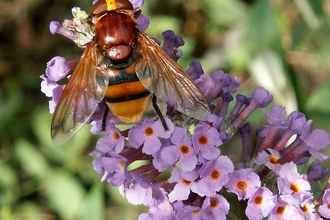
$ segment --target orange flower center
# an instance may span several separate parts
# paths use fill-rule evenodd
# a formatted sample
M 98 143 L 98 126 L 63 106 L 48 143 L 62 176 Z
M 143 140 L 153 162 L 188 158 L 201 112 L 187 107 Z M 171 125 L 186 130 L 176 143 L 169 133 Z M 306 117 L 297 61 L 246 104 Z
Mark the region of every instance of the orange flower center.
M 118 132 L 114 132 L 113 135 L 113 139 L 115 140 L 119 140 L 120 138 L 120 134 L 119 136 Z
M 201 136 L 198 141 L 201 145 L 205 145 L 209 142 L 208 141 L 207 137 L 203 136 Z
M 210 174 L 212 180 L 216 180 L 220 178 L 221 174 L 219 170 L 215 170 L 211 172 L 213 173 Z
M 241 181 L 237 182 L 237 188 L 242 191 L 243 191 L 247 188 L 248 184 L 244 181 Z
M 145 135 L 148 136 L 152 136 L 154 134 L 154 130 L 150 127 L 147 127 L 145 130 Z
M 180 152 L 183 154 L 188 154 L 190 152 L 190 148 L 188 146 L 184 145 L 182 145 L 180 149 Z

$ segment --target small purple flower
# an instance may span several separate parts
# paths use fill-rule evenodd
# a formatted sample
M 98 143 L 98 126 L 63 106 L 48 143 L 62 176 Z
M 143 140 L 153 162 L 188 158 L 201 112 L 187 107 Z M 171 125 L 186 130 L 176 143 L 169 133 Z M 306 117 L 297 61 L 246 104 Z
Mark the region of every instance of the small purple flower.
M 260 187 L 253 195 L 249 200 L 245 212 L 248 218 L 250 219 L 261 220 L 268 216 L 274 207 L 275 206 L 274 197 L 273 193 L 267 188 L 265 187 Z
M 169 201 L 172 202 L 177 200 L 179 201 L 188 199 L 191 189 L 193 182 L 184 178 L 183 178 L 181 170 L 177 169 L 179 168 L 174 167 L 174 168 L 172 171 L 171 176 L 168 180 L 169 183 L 176 183 L 173 189 L 169 194 Z
M 141 31 L 145 31 L 148 27 L 150 23 L 150 17 L 148 16 L 146 16 L 142 14 L 140 14 L 136 20 L 137 23 Z
M 230 207 L 230 205 L 226 199 L 222 196 L 218 194 L 217 195 L 210 197 L 206 197 L 203 203 L 202 208 L 205 212 L 209 214 L 207 215 L 212 217 L 208 219 L 226 219 L 227 214 L 228 215 Z
M 174 32 L 170 30 L 167 31 L 163 32 L 164 41 L 163 48 L 165 52 L 169 55 L 176 61 L 182 56 L 182 51 L 177 48 L 184 45 L 184 42 L 180 36 L 174 34 Z
M 124 138 L 121 134 L 119 130 L 114 125 L 110 124 L 109 124 L 106 130 L 106 135 L 98 140 L 96 147 L 97 150 L 103 153 L 106 153 L 110 151 L 114 150 L 115 153 L 119 153 L 123 150 L 124 146 Z
M 150 187 L 143 187 L 139 182 L 135 181 L 133 181 L 129 186 L 127 189 L 126 187 L 124 191 L 128 202 L 134 205 L 137 205 L 142 204 L 147 206 L 148 205 L 149 205 L 152 200 L 152 188 Z
M 167 163 L 171 165 L 174 165 L 179 159 L 180 163 L 180 166 L 183 171 L 191 171 L 196 168 L 197 162 L 197 157 L 193 148 L 191 140 L 192 139 L 187 136 L 187 130 L 183 128 L 176 127 L 171 137 L 171 141 L 174 145 L 166 147 L 161 150 L 161 156 L 163 160 Z
M 258 188 L 260 187 L 261 183 L 259 176 L 251 169 L 249 168 L 245 168 L 247 169 L 242 169 L 234 171 L 231 175 L 230 174 L 229 180 L 226 185 L 226 187 L 228 191 L 236 194 L 239 200 L 245 199 L 249 199 Z
M 189 64 L 189 68 L 186 71 L 186 72 L 190 77 L 191 79 L 195 80 L 199 78 L 200 76 L 204 74 L 204 72 L 202 68 L 202 66 L 200 62 L 196 60 L 197 61 L 193 61 Z
M 208 219 L 206 218 L 202 218 L 202 214 L 203 210 L 200 207 L 196 206 L 191 206 L 189 205 L 184 207 L 177 212 L 176 219 L 186 219 L 193 220 Z
M 119 186 L 123 184 L 128 178 L 127 165 L 126 163 L 127 159 L 119 155 L 112 153 L 110 153 L 111 157 L 99 155 L 97 160 L 95 159 L 93 163 L 94 167 L 95 170 L 99 171 L 103 169 L 104 170 L 104 174 L 102 178 L 102 181 L 106 180 L 114 186 Z
M 213 81 L 212 77 L 206 74 L 204 74 L 199 77 L 199 78 L 195 80 L 196 85 L 201 89 L 206 98 L 207 98 L 208 102 L 210 102 L 215 98 L 212 96 L 215 86 L 216 86 L 214 81 Z
M 284 118 L 286 115 L 286 111 L 285 107 L 278 105 L 276 105 L 271 107 L 268 114 L 265 113 L 267 120 L 271 126 L 273 126 L 280 130 L 282 130 L 287 129 L 289 125 L 288 121 L 285 121 Z
M 310 184 L 307 179 L 307 175 L 300 175 L 297 170 L 297 166 L 292 162 L 291 162 L 281 166 L 281 167 L 278 174 L 279 175 L 278 180 L 278 184 L 279 192 L 283 194 L 291 194 L 309 191 L 311 188 Z
M 55 82 L 56 82 L 66 77 L 70 70 L 70 68 L 66 59 L 62 57 L 58 56 L 57 56 L 53 58 L 47 63 L 46 74 L 46 76 L 51 80 Z
M 191 190 L 201 196 L 213 196 L 217 193 L 216 192 L 220 191 L 223 187 L 228 181 L 229 177 L 228 177 L 231 172 L 233 172 L 234 168 L 234 167 L 231 160 L 226 156 L 220 156 L 214 161 L 209 161 L 204 164 L 201 170 L 200 176 L 200 180 L 194 183 Z
M 321 215 L 326 218 L 330 218 L 330 189 L 329 189 L 327 190 L 326 190 L 322 197 L 322 202 L 318 209 Z
M 315 161 L 309 166 L 308 171 L 308 181 L 318 181 L 320 180 L 327 175 L 330 171 L 329 169 L 323 169 L 320 161 Z
M 198 124 L 195 128 L 194 134 L 192 138 L 194 147 L 195 147 L 196 152 L 200 152 L 200 155 L 207 160 L 209 160 L 216 159 L 220 154 L 220 150 L 218 147 L 222 144 L 222 140 L 220 138 L 219 132 L 213 127 L 205 123 L 201 124 Z
M 302 132 L 301 137 L 302 141 L 304 142 L 307 149 L 309 153 L 310 153 L 318 159 L 323 161 L 324 160 L 329 158 L 329 156 L 322 154 L 324 153 L 318 152 L 322 149 L 323 149 L 329 145 L 329 134 L 325 131 L 321 129 L 319 129 L 311 130 L 311 125 L 312 121 L 310 119 L 305 125 Z
M 146 121 L 139 122 L 136 126 L 131 129 L 130 130 L 128 134 L 128 138 L 131 144 L 134 148 L 139 148 L 143 143 L 143 147 L 142 151 L 147 154 L 152 154 L 156 152 L 160 149 L 161 145 L 161 143 L 159 139 L 159 137 L 165 137 L 169 134 L 167 131 L 166 133 L 162 124 L 158 122 L 158 123 L 151 120 L 144 120 Z
M 273 96 L 265 89 L 261 87 L 259 87 L 255 89 L 252 95 L 252 101 L 256 101 L 254 102 L 258 103 L 258 107 L 263 108 L 270 104 L 270 103 L 273 99 Z
M 132 3 L 133 7 L 133 11 L 134 11 L 138 10 L 143 7 L 144 3 L 144 0 L 128 0 Z
M 277 199 L 276 204 L 270 215 L 269 220 L 293 219 L 298 220 L 305 220 L 304 216 L 300 214 L 300 210 L 299 203 L 295 198 L 290 195 L 282 195 Z

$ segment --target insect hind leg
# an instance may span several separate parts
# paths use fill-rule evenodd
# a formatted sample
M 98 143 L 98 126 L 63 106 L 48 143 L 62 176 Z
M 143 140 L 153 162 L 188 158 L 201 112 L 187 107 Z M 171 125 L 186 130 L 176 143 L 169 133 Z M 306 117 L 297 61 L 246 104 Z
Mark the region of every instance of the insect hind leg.
M 105 104 L 105 108 L 102 121 L 101 130 L 104 131 L 105 131 L 106 122 L 107 116 L 110 110 L 108 106 L 106 105 Z
M 161 112 L 157 104 L 157 98 L 153 93 L 152 102 L 153 106 L 156 112 L 160 119 L 165 130 L 166 131 L 170 130 L 169 129 Z

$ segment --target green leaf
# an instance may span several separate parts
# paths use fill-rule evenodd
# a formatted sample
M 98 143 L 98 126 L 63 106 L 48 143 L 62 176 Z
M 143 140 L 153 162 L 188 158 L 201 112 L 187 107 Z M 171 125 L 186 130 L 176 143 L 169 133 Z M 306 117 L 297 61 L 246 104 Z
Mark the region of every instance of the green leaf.
M 321 86 L 314 92 L 312 94 L 307 101 L 307 107 L 308 107 L 310 111 L 314 111 L 327 112 L 327 114 L 330 110 L 330 97 L 329 93 L 330 89 L 330 81 L 328 82 L 322 86 Z
M 80 219 L 85 220 L 91 220 L 89 219 L 98 220 L 103 220 L 105 211 L 104 206 L 104 195 L 103 197 L 104 192 L 103 185 L 107 183 L 96 183 L 93 187 L 88 193 L 85 198 L 84 201 L 83 207 Z
M 58 162 L 62 164 L 73 159 L 77 157 L 77 156 L 86 146 L 89 142 L 91 136 L 90 129 L 90 125 L 87 125 L 84 127 L 66 143 L 61 146 L 55 146 L 52 142 L 50 135 L 50 131 L 52 116 L 45 108 L 40 108 L 35 111 L 35 117 L 33 127 L 36 135 L 41 143 L 41 150 L 45 152 L 53 162 L 54 161 Z
M 23 139 L 18 139 L 15 143 L 14 147 L 15 149 L 15 154 L 18 159 L 19 163 L 21 164 L 23 169 L 30 175 L 33 176 L 37 176 L 39 177 L 45 175 L 48 169 L 48 164 L 43 155 L 37 150 L 36 146 L 35 146 L 31 144 L 27 141 Z
M 281 37 L 279 27 L 275 13 L 272 6 L 269 1 L 259 0 L 254 3 L 252 10 L 249 12 L 248 19 L 248 26 L 246 43 L 248 44 L 251 50 L 252 54 L 256 51 L 262 50 L 270 47 L 276 50 L 282 48 L 281 43 Z
M 26 202 L 21 203 L 17 209 L 16 213 L 16 217 L 17 219 L 32 220 L 41 220 L 45 219 L 45 216 L 41 214 L 42 212 L 41 207 L 36 203 L 30 201 L 26 201 Z
M 5 205 L 9 205 L 17 199 L 17 195 L 18 179 L 16 173 L 16 171 L 10 166 L 2 161 L 0 161 L 0 207 L 4 207 Z
M 205 3 L 201 3 L 202 7 L 207 11 L 210 18 L 210 23 L 213 25 L 217 25 L 227 27 L 229 27 L 235 23 L 239 20 L 243 18 L 246 9 L 244 3 L 243 5 L 241 1 L 233 0 L 213 0 L 209 1 L 204 1 Z
M 51 207 L 63 218 L 60 219 L 66 218 L 70 218 L 77 217 L 81 211 L 83 198 L 85 194 L 85 191 L 81 183 L 71 174 L 67 172 L 61 170 L 59 171 L 50 172 L 46 178 L 44 183 L 46 187 L 46 196 L 48 199 Z

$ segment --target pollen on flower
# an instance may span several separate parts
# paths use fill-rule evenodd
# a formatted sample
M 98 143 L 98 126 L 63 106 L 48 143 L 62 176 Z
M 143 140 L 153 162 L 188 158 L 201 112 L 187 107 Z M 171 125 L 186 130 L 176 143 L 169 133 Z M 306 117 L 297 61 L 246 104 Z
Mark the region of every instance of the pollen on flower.
M 115 140 L 119 140 L 120 138 L 120 134 L 119 136 L 118 132 L 114 132 L 113 135 L 113 139 Z
M 191 183 L 191 181 L 188 181 L 184 179 L 183 178 L 182 183 L 186 185 L 190 185 Z
M 269 159 L 270 163 L 275 164 L 276 164 L 279 158 L 278 159 L 275 155 L 271 155 Z
M 215 199 L 210 199 L 210 206 L 208 207 L 214 208 L 218 207 L 218 201 Z
M 302 211 L 307 213 L 308 211 L 309 213 L 309 207 L 306 203 L 305 205 L 301 207 L 301 209 Z
M 190 152 L 190 148 L 188 146 L 184 145 L 183 144 L 180 148 L 180 152 L 183 154 L 188 154 Z
M 122 160 L 121 159 L 119 163 L 120 167 L 124 168 L 124 161 Z
M 254 203 L 257 205 L 262 205 L 263 201 L 263 197 L 261 196 L 256 196 L 254 199 Z
M 200 212 L 200 210 L 198 209 L 194 210 L 191 212 L 196 215 L 198 215 Z
M 291 190 L 295 192 L 299 192 L 300 190 L 301 189 L 297 186 L 299 185 L 297 185 L 293 183 L 292 183 L 290 187 Z
M 201 136 L 198 141 L 201 145 L 205 145 L 209 142 L 208 141 L 207 137 L 203 136 Z
M 280 215 L 284 214 L 285 210 L 285 206 L 282 205 L 278 207 L 276 211 L 277 214 Z
M 238 181 L 236 185 L 237 187 L 237 188 L 243 191 L 248 187 L 248 184 L 244 181 L 239 181 L 239 183 Z
M 152 136 L 154 134 L 154 130 L 150 127 L 147 127 L 145 130 L 145 135 L 148 136 Z
M 221 175 L 219 171 L 220 170 L 216 170 L 212 171 L 211 175 L 210 173 L 211 179 L 216 180 L 218 180 L 219 179 Z

